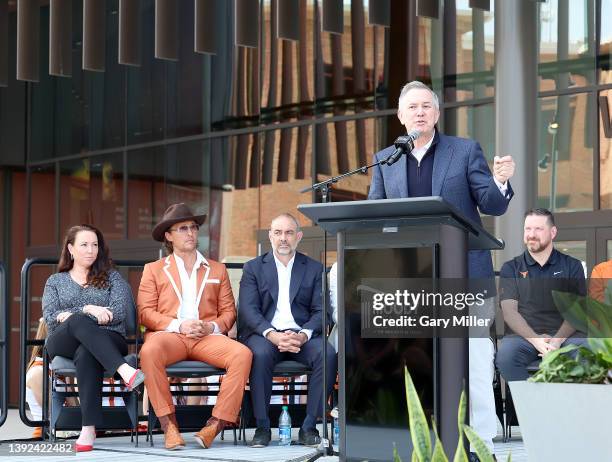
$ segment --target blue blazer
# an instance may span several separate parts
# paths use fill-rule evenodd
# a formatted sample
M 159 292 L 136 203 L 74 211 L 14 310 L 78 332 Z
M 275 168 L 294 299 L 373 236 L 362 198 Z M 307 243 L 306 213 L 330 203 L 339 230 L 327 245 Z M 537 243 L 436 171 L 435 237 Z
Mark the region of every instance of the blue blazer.
M 275 261 L 272 251 L 247 262 L 244 266 L 240 286 L 238 309 L 238 338 L 244 342 L 253 334 L 262 335 L 264 331 L 270 328 L 274 328 L 271 323 L 276 310 L 279 289 L 278 282 L 278 275 Z M 293 265 L 290 282 L 290 295 L 291 311 L 296 323 L 304 329 L 312 329 L 313 337 L 321 333 L 322 315 L 322 279 L 323 265 L 311 258 L 297 251 Z
M 435 152 L 432 179 L 432 195 L 441 197 L 460 211 L 467 217 L 477 223 L 482 224 L 479 213 L 498 216 L 504 214 L 514 193 L 508 182 L 508 194 L 504 197 L 495 183 L 479 143 L 472 140 L 449 136 L 438 133 L 439 139 Z M 368 199 L 404 198 L 408 197 L 408 185 L 406 156 L 402 156 L 395 164 L 374 167 Z M 469 251 L 468 260 L 469 276 L 473 278 L 485 278 L 492 277 L 494 273 L 490 251 L 485 250 Z M 387 157 L 394 151 L 395 146 L 390 146 L 373 155 L 376 162 Z

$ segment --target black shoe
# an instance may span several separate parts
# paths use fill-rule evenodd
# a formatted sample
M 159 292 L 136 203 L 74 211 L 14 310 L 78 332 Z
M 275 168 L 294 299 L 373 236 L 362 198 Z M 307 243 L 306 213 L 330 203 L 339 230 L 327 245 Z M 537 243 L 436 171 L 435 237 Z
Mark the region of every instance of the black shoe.
M 298 434 L 298 444 L 306 446 L 317 447 L 321 443 L 321 439 L 318 430 L 315 428 L 305 430 L 301 427 Z
M 271 429 L 269 429 L 258 427 L 256 430 L 250 446 L 256 448 L 260 448 L 268 446 L 271 440 Z

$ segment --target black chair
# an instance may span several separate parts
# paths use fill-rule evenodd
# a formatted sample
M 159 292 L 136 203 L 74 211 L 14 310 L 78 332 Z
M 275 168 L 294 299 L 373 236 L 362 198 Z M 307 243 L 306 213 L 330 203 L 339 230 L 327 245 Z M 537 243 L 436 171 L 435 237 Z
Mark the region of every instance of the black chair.
M 81 412 L 79 406 L 64 406 L 65 399 L 72 396 L 78 396 L 77 391 L 69 388 L 78 389 L 78 385 L 66 385 L 63 380 L 64 377 L 76 377 L 76 367 L 72 359 L 60 356 L 55 356 L 50 365 L 51 397 L 49 409 L 49 424 L 52 441 L 56 439 L 56 430 L 79 430 L 81 426 Z M 103 392 L 103 396 L 122 397 L 126 406 L 106 406 L 102 407 L 103 419 L 103 424 L 95 429 L 102 430 L 129 429 L 132 443 L 136 434 L 136 446 L 138 446 L 138 391 L 109 391 Z M 132 306 L 128 308 L 126 318 L 126 333 L 128 340 L 128 344 L 133 344 L 138 353 L 139 338 L 136 326 L 136 309 L 132 302 Z M 136 353 L 125 355 L 125 361 L 133 367 L 138 368 L 138 358 Z M 112 378 L 115 374 L 105 370 L 104 379 Z M 44 353 L 48 357 L 46 347 Z
M 174 377 L 183 379 L 190 378 L 207 378 L 213 376 L 222 376 L 227 372 L 223 369 L 221 369 L 200 361 L 187 360 L 175 363 L 166 367 L 166 372 L 168 377 Z M 176 405 L 175 408 L 177 422 L 181 431 L 200 430 L 204 425 L 207 419 L 211 416 L 213 405 Z M 198 383 L 182 383 L 179 385 L 187 390 L 171 390 L 172 395 L 177 397 L 186 396 L 216 396 L 218 392 L 209 390 L 204 391 L 200 390 L 189 390 L 190 387 L 201 385 Z M 150 446 L 153 446 L 153 429 L 158 425 L 158 420 L 151 405 L 148 406 L 148 425 L 147 438 L 150 442 Z M 237 445 L 237 438 L 236 427 L 233 428 L 234 445 Z M 207 383 L 207 385 L 220 386 L 221 381 L 213 383 Z M 224 431 L 220 437 L 224 439 Z

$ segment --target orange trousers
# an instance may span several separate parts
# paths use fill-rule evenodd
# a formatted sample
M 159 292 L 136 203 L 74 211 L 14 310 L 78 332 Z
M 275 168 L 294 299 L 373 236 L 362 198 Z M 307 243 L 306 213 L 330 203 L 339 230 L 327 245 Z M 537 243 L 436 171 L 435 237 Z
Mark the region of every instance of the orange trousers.
M 231 422 L 237 422 L 246 383 L 249 377 L 252 359 L 252 354 L 249 348 L 236 341 L 231 339 L 224 335 L 209 335 L 200 339 L 187 338 L 184 334 L 161 331 L 147 334 L 144 344 L 140 352 L 140 358 L 141 368 L 146 375 L 145 383 L 150 401 L 158 417 L 173 414 L 175 410 L 166 373 L 166 366 L 182 360 L 198 360 L 226 370 L 212 414 L 216 418 Z

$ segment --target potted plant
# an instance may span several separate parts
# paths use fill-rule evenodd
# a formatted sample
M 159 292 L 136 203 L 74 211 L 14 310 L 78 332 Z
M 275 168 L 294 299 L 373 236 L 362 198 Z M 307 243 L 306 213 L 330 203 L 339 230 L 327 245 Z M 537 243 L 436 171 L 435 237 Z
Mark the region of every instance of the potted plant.
M 612 414 L 612 307 L 593 299 L 572 294 L 553 291 L 553 298 L 563 317 L 579 331 L 587 333 L 589 347 L 569 345 L 549 353 L 543 359 L 537 373 L 527 381 L 509 382 L 526 450 L 529 460 L 540 461 L 548 460 L 563 461 L 597 461 L 612 460 L 612 444 L 610 440 L 610 421 Z

